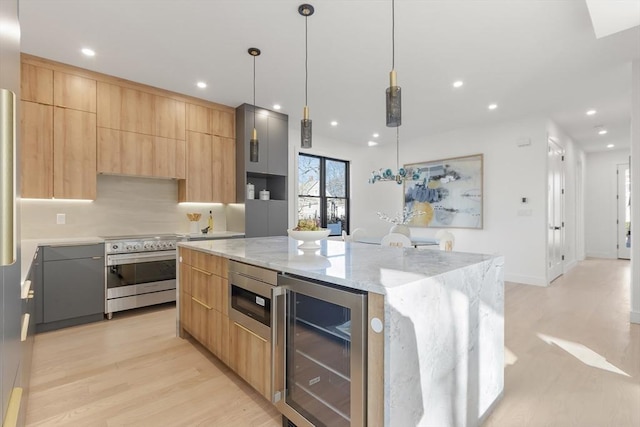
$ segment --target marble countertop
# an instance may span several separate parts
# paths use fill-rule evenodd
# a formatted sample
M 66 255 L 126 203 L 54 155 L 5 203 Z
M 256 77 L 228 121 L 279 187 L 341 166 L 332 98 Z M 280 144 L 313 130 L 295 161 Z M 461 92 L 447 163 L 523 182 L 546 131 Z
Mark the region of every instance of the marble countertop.
M 243 236 L 246 235 L 242 232 L 232 231 L 214 231 L 206 234 L 200 233 L 178 233 L 177 236 L 179 238 L 187 238 L 208 239 L 221 239 L 231 237 Z
M 298 249 L 299 242 L 288 237 L 257 238 L 179 242 L 178 246 L 193 249 L 274 270 L 319 280 L 351 288 L 385 294 L 389 288 L 395 288 L 497 258 L 497 256 L 456 252 L 432 251 L 423 251 L 412 248 L 401 248 L 332 240 L 322 240 L 319 250 L 303 251 Z

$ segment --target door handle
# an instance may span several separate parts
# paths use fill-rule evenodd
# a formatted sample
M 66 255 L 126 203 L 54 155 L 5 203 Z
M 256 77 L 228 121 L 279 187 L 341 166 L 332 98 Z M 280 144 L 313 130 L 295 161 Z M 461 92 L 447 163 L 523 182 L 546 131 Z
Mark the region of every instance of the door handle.
M 2 238 L 0 244 L 0 265 L 12 265 L 16 259 L 16 246 L 14 229 L 15 201 L 15 160 L 14 155 L 16 134 L 15 111 L 15 94 L 7 89 L 0 89 L 0 234 Z
M 561 230 L 561 227 L 557 226 L 553 227 L 554 230 Z

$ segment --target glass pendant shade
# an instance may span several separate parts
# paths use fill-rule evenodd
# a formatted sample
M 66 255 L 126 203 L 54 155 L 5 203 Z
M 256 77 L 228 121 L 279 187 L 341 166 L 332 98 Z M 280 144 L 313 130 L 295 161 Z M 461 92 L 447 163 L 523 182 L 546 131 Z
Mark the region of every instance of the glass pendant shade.
M 301 121 L 301 148 L 306 149 L 312 148 L 312 121 L 309 117 L 309 111 L 307 106 L 305 106 L 304 109 L 303 119 Z
M 256 129 L 254 128 L 252 132 L 252 136 L 250 140 L 250 162 L 259 162 L 259 143 Z
M 401 88 L 397 86 L 396 77 L 396 72 L 391 70 L 390 77 L 390 86 L 386 90 L 386 127 L 397 127 L 401 125 Z

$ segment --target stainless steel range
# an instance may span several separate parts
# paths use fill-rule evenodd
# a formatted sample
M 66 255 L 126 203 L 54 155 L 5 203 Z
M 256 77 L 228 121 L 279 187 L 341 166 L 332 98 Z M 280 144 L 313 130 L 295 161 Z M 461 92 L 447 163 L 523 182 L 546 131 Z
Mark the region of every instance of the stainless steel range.
M 121 236 L 105 237 L 106 281 L 106 292 L 105 312 L 110 320 L 114 312 L 168 302 L 176 301 L 176 247 L 177 237 L 173 235 L 147 235 L 145 236 Z

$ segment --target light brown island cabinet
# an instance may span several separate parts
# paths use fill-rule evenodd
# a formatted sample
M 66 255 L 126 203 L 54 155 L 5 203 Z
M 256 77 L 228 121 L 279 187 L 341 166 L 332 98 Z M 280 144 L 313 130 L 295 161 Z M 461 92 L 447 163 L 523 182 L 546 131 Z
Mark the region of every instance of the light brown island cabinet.
M 237 323 L 232 322 L 230 334 L 230 367 L 242 378 L 266 398 L 271 401 L 271 374 L 272 370 L 271 365 L 271 344 L 261 337 Z
M 228 365 L 230 356 L 228 306 L 228 293 L 227 264 L 226 259 L 180 248 L 180 309 L 181 313 L 180 327 L 222 361 Z

